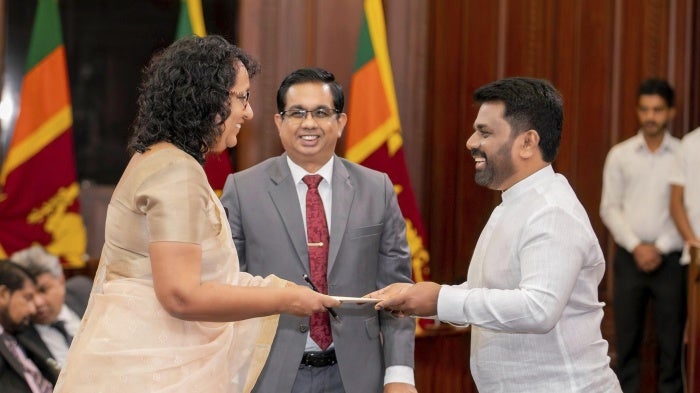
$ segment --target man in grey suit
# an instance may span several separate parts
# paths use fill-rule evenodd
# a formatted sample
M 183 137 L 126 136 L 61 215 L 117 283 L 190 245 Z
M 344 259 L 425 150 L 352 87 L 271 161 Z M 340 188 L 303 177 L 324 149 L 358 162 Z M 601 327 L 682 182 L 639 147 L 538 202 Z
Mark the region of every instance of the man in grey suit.
M 307 194 L 312 194 L 304 176 L 314 174 L 322 176 L 318 189 L 328 229 L 327 264 L 325 277 L 329 294 L 358 297 L 392 283 L 411 281 L 410 253 L 405 236 L 405 224 L 390 179 L 384 174 L 350 162 L 335 155 L 334 150 L 347 121 L 342 88 L 328 71 L 316 68 L 295 70 L 284 79 L 277 93 L 278 112 L 274 118 L 285 153 L 228 177 L 221 200 L 227 211 L 242 270 L 258 275 L 275 274 L 285 279 L 304 285 L 303 275 L 313 275 L 309 257 L 322 242 L 307 237 Z M 375 311 L 371 304 L 346 304 L 335 310 L 339 319 L 330 318 L 331 345 L 312 339 L 313 322 L 308 319 L 282 314 L 269 359 L 253 391 L 258 393 L 299 392 L 345 392 L 349 393 L 386 392 L 415 392 L 413 377 L 413 359 L 415 322 L 410 319 L 397 319 L 388 313 Z
M 75 276 L 66 280 L 59 259 L 39 246 L 33 246 L 13 254 L 10 259 L 26 269 L 36 282 L 36 297 L 42 297 L 44 301 L 36 306 L 36 314 L 32 316 L 32 324 L 17 335 L 17 339 L 27 353 L 36 359 L 39 366 L 55 369 L 55 377 L 49 380 L 55 384 L 59 369 L 64 362 L 73 337 L 77 330 L 87 305 L 92 283 L 90 279 L 84 276 Z

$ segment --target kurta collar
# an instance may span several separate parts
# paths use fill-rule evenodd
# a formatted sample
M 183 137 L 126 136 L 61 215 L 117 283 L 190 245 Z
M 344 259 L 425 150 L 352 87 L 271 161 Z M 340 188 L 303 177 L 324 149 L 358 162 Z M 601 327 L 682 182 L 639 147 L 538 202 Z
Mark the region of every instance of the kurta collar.
M 552 178 L 556 175 L 551 165 L 547 165 L 547 166 L 528 176 L 506 190 L 501 194 L 502 202 L 504 203 L 515 200 L 532 188 L 541 182 L 546 181 Z

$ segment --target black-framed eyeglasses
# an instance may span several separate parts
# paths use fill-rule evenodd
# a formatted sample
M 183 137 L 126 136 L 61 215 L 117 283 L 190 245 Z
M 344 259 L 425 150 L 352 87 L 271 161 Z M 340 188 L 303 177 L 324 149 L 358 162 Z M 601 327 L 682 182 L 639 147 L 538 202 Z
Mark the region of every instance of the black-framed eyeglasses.
M 313 119 L 317 121 L 328 120 L 334 115 L 340 113 L 339 109 L 331 108 L 318 108 L 313 110 L 309 110 L 296 108 L 297 109 L 291 109 L 279 112 L 279 115 L 284 119 L 288 119 L 295 122 L 300 122 L 307 118 L 307 115 L 310 114 Z
M 247 91 L 244 93 L 231 92 L 231 94 L 241 102 L 243 106 L 243 109 L 246 109 L 248 105 L 250 96 L 250 93 L 251 92 Z

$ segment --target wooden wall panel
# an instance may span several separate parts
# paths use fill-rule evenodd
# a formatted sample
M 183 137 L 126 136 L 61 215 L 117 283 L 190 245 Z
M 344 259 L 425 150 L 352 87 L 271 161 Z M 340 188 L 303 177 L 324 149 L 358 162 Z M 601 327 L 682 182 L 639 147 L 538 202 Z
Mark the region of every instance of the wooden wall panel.
M 416 339 L 415 352 L 415 369 L 416 387 L 419 393 L 428 393 L 432 392 L 439 393 L 450 392 L 469 393 L 478 392 L 471 376 L 469 364 L 469 352 L 470 340 L 469 329 L 460 328 L 456 329 L 448 328 L 441 328 L 434 333 Z
M 688 105 L 690 114 L 690 125 L 689 129 L 696 127 L 700 127 L 700 40 L 696 37 L 700 37 L 700 2 L 696 0 L 694 5 L 688 7 L 687 13 L 693 16 L 689 29 L 691 33 L 690 37 L 685 38 L 689 41 L 689 49 L 685 53 L 691 57 L 690 65 L 687 71 L 690 76 L 689 90 L 690 98 Z M 694 3 L 689 0 L 688 3 Z
M 613 61 L 613 7 L 611 2 L 606 0 L 585 1 L 575 2 L 571 10 L 562 9 L 561 26 L 570 25 L 575 26 L 571 37 L 560 35 L 557 47 L 563 49 L 556 58 L 554 68 L 557 72 L 551 77 L 554 84 L 561 89 L 564 100 L 565 117 L 561 151 L 559 157 L 555 162 L 555 168 L 565 174 L 582 202 L 597 233 L 602 233 L 604 227 L 598 215 L 603 164 L 608 150 L 607 144 L 599 142 L 606 140 L 611 118 L 611 97 L 609 92 L 612 81 L 611 69 Z M 599 12 L 585 12 L 589 7 L 593 7 Z
M 427 171 L 429 186 L 424 189 L 428 214 L 433 277 L 438 282 L 462 282 L 466 277 L 468 262 L 480 229 L 485 223 L 493 204 L 493 194 L 471 187 L 473 175 L 473 161 L 465 146 L 466 141 L 472 132 L 472 125 L 476 109 L 472 104 L 471 93 L 476 85 L 494 78 L 498 56 L 496 46 L 498 11 L 497 2 L 488 2 L 475 6 L 468 2 L 451 3 L 435 2 L 431 15 L 432 33 L 431 42 L 433 55 L 432 74 L 440 74 L 442 78 L 434 78 L 429 93 L 428 108 L 436 108 L 435 113 L 427 115 L 432 121 L 425 127 L 430 139 L 427 146 L 431 170 Z

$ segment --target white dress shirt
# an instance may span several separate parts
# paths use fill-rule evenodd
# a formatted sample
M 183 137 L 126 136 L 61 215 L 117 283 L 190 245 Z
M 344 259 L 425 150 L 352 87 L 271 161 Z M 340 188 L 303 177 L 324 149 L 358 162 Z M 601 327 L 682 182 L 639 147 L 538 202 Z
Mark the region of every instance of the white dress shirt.
M 608 343 L 602 337 L 600 329 L 604 304 L 598 301 L 598 286 L 605 271 L 605 261 L 597 239 L 586 213 L 566 179 L 547 166 L 516 184 L 502 194 L 502 203 L 495 208 L 479 238 L 469 267 L 467 282 L 458 286 L 442 286 L 438 300 L 438 319 L 452 323 L 471 324 L 471 373 L 480 392 L 621 392 L 618 381 L 609 366 Z
M 683 242 L 670 215 L 670 188 L 669 175 L 674 165 L 680 141 L 666 132 L 660 147 L 654 152 L 649 150 L 641 132 L 614 146 L 607 156 L 604 168 L 600 215 L 604 223 L 612 235 L 616 243 L 631 253 L 639 243 L 652 243 L 664 254 L 682 249 Z
M 700 132 L 700 127 L 685 135 L 681 142 L 681 145 L 677 155 L 677 161 L 671 175 L 671 183 L 684 187 L 684 194 L 683 198 L 686 211 L 691 227 L 696 236 L 700 236 Z M 686 264 L 690 263 L 689 247 L 685 245 L 681 263 Z
M 330 160 L 319 169 L 315 174 L 321 175 L 323 179 L 318 187 L 318 191 L 323 203 L 328 229 L 330 235 L 331 221 L 332 193 L 331 183 L 333 174 L 334 155 Z M 287 157 L 287 162 L 289 166 L 296 189 L 304 223 L 304 227 L 306 231 L 306 195 L 308 188 L 306 184 L 302 181 L 303 177 L 310 174 Z M 414 379 L 413 368 L 406 366 L 388 366 L 385 372 L 384 383 L 399 382 L 414 385 Z M 308 334 L 305 351 L 321 351 L 321 349 Z M 331 343 L 329 348 L 333 348 L 333 343 Z
M 35 327 L 40 336 L 55 359 L 59 364 L 62 367 L 66 359 L 69 347 L 63 335 L 57 330 L 49 325 L 35 324 Z M 64 322 L 66 330 L 71 336 L 75 336 L 81 321 L 79 316 L 64 304 L 57 318 L 59 320 Z

